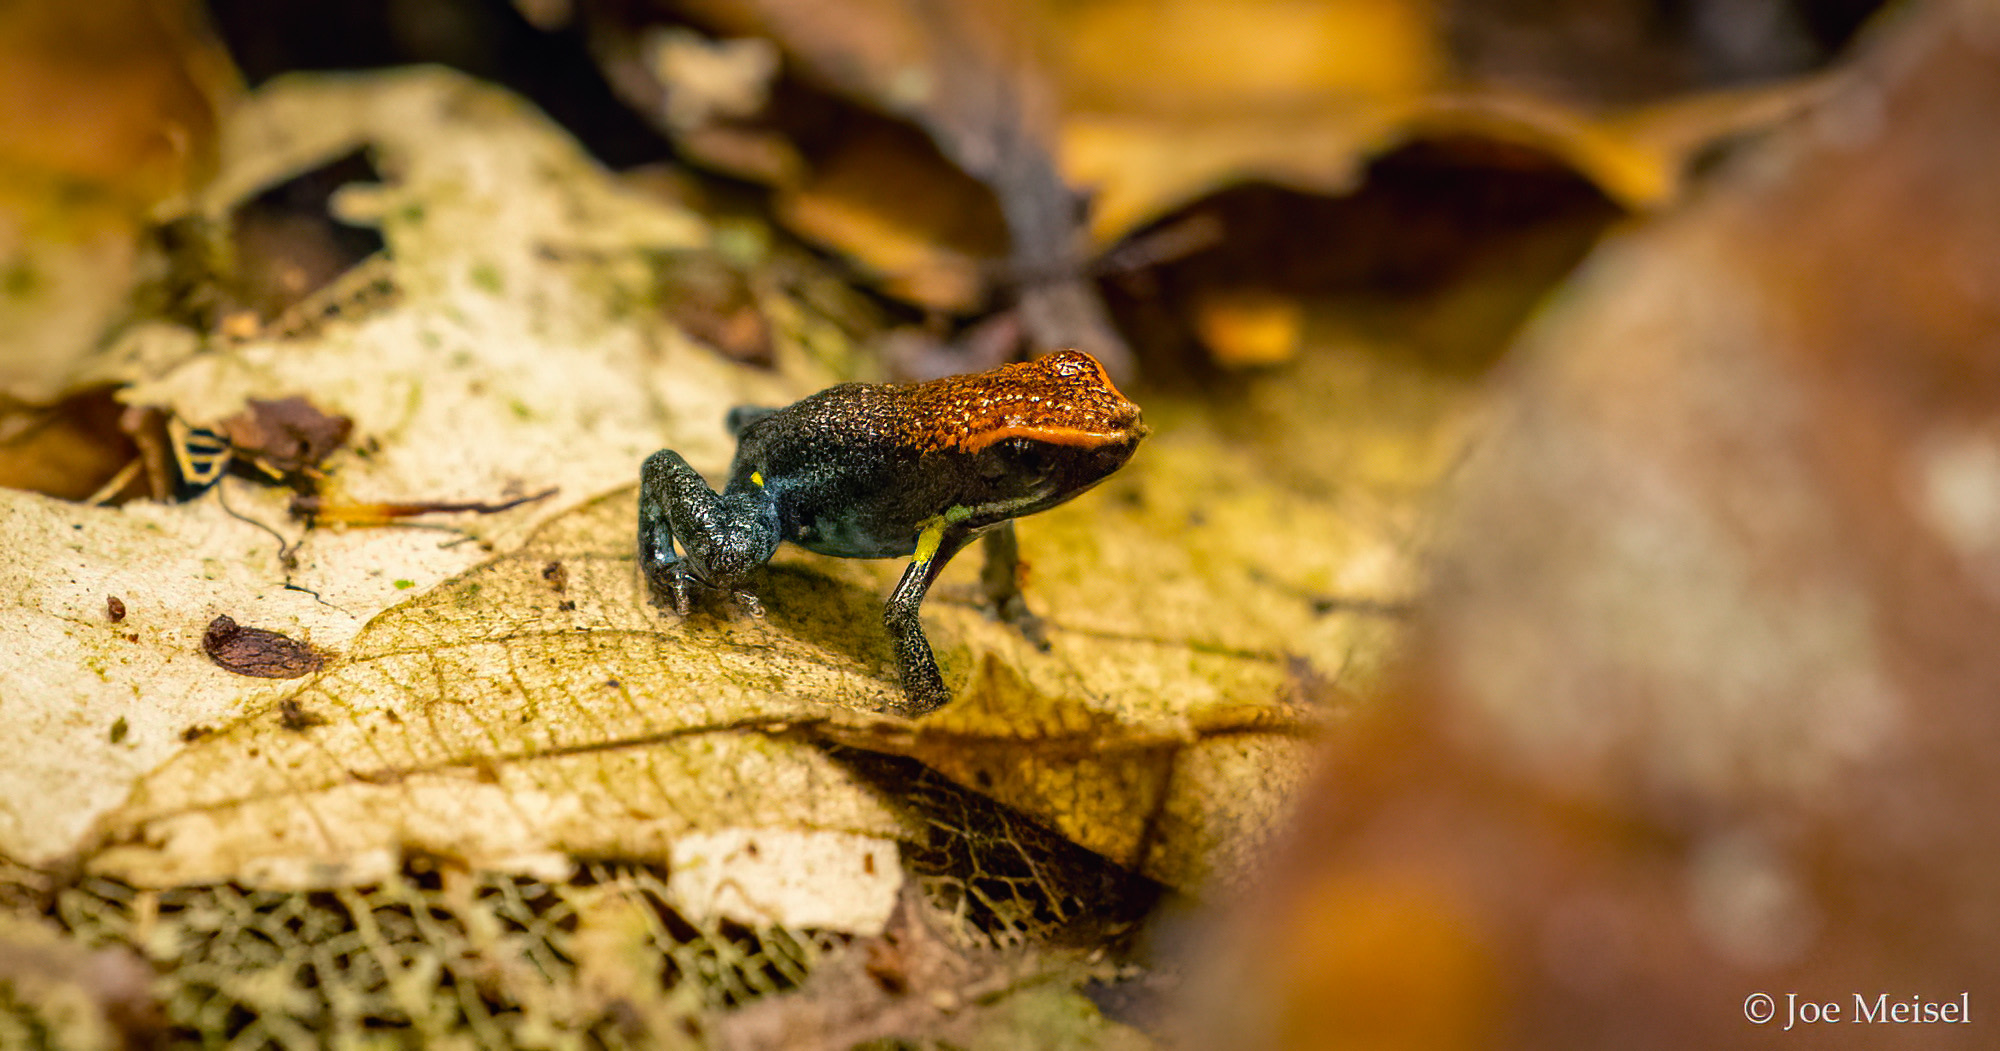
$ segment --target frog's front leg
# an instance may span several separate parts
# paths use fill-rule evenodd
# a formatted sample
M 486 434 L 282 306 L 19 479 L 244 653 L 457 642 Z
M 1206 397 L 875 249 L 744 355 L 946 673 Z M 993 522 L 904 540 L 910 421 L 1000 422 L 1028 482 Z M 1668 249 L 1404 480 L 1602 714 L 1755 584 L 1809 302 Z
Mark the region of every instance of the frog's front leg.
M 639 498 L 639 560 L 654 601 L 669 604 L 678 615 L 689 613 L 689 584 L 729 591 L 740 606 L 758 616 L 763 612 L 754 595 L 739 586 L 746 575 L 769 559 L 778 542 L 775 513 L 768 498 L 752 493 L 716 494 L 682 457 L 669 449 L 651 455 L 643 465 Z
M 690 608 L 688 597 L 689 569 L 675 546 L 674 509 L 691 501 L 718 499 L 698 473 L 677 453 L 663 449 L 648 458 L 642 468 L 638 510 L 639 561 L 654 602 L 669 605 L 678 615 L 686 615 Z
M 971 539 L 971 533 L 945 515 L 933 519 L 922 528 L 915 555 L 889 599 L 884 612 L 884 624 L 895 646 L 905 703 L 894 707 L 898 714 L 914 717 L 939 708 L 951 699 L 940 673 L 919 616 L 922 601 L 945 564 Z
M 1028 609 L 1020 586 L 1020 557 L 1013 522 L 1009 519 L 983 536 L 984 559 L 981 580 L 984 596 L 998 618 L 1014 626 L 1039 650 L 1046 651 L 1050 648 L 1044 622 Z

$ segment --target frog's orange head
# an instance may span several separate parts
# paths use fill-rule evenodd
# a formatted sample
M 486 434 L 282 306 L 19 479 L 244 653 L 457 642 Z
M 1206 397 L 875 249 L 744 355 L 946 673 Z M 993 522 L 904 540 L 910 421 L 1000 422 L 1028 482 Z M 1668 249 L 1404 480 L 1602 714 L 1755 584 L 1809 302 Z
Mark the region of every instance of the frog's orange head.
M 938 380 L 914 387 L 909 442 L 924 451 L 951 450 L 975 454 L 1009 438 L 1080 449 L 1123 446 L 1128 453 L 1147 432 L 1139 408 L 1115 387 L 1097 360 L 1081 351 L 1066 348 L 1028 362 L 1010 364 L 987 372 Z
M 933 467 L 934 472 L 954 478 L 952 493 L 970 519 L 982 524 L 1030 514 L 1061 503 L 1096 485 L 1125 464 L 1147 432 L 1139 408 L 1116 389 L 1095 359 L 1079 351 L 1063 350 L 1026 363 L 1011 364 L 982 374 L 944 379 L 907 388 L 910 404 L 905 440 L 925 454 L 955 463 L 953 468 Z

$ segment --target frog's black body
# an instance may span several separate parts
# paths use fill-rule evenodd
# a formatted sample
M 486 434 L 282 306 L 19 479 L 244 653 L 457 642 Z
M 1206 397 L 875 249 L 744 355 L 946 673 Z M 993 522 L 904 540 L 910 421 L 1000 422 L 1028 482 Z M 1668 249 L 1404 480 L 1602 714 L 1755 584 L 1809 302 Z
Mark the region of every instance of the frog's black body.
M 910 714 L 927 711 L 948 699 L 916 611 L 941 566 L 975 537 L 989 535 L 986 589 L 1010 620 L 1030 621 L 1015 583 L 1012 519 L 1059 504 L 1096 484 L 1126 462 L 1144 432 L 1137 409 L 1112 388 L 1095 361 L 1077 352 L 1062 352 L 1036 362 L 927 384 L 836 386 L 781 409 L 738 408 L 728 418 L 739 444 L 728 482 L 719 496 L 671 449 L 654 454 L 643 468 L 639 526 L 641 564 L 656 593 L 685 614 L 689 584 L 730 591 L 753 610 L 757 601 L 739 586 L 784 540 L 830 556 L 864 558 L 915 556 L 884 613 L 896 647 Z
M 782 539 L 825 555 L 854 558 L 885 558 L 912 555 L 922 524 L 964 492 L 958 454 L 936 454 L 939 463 L 919 465 L 924 455 L 895 439 L 893 400 L 882 386 L 846 383 L 750 421 L 737 432 L 739 443 L 729 486 L 731 491 L 756 492 L 753 476 L 767 479 L 761 489 L 776 502 Z

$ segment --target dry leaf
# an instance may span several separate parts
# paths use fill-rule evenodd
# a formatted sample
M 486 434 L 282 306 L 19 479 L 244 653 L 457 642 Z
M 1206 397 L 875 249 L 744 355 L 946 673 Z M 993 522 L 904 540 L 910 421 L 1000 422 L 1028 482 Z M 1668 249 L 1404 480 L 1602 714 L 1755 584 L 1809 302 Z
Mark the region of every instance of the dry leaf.
M 681 131 L 683 144 L 735 171 L 778 181 L 786 224 L 860 262 L 880 289 L 928 308 L 965 314 L 1011 291 L 1032 347 L 1082 345 L 1123 375 L 1126 355 L 1084 273 L 1084 260 L 1205 197 L 1251 183 L 1337 197 L 1354 192 L 1372 160 L 1421 143 L 1473 144 L 1472 155 L 1521 157 L 1577 172 L 1623 210 L 1653 211 L 1679 200 L 1695 166 L 1710 150 L 1807 110 L 1826 85 L 1817 79 L 1688 95 L 1635 106 L 1621 96 L 1538 93 L 1526 77 L 1488 78 L 1462 49 L 1452 6 L 1414 0 L 1109 2 L 1083 5 L 920 4 L 880 0 L 838 14 L 786 0 L 712 0 L 695 6 L 697 20 L 726 35 L 765 35 L 787 50 L 799 80 L 924 128 L 938 149 L 884 148 L 845 102 L 779 107 L 760 124 L 710 123 L 702 134 Z M 1291 353 L 1285 311 L 1214 306 L 1193 310 L 1203 338 L 1226 364 L 1271 363 Z M 963 216 L 987 211 L 997 201 L 1012 246 L 1007 268 L 980 269 L 981 245 L 965 236 Z M 1085 201 L 1089 245 L 1074 220 Z M 975 188 L 941 159 L 985 184 Z
M 864 935 L 879 935 L 896 903 L 903 875 L 894 845 L 874 836 L 847 832 L 729 829 L 683 835 L 674 841 L 667 860 L 670 902 L 685 916 L 722 918 L 747 925 L 838 930 Z
M 0 414 L 0 487 L 29 490 L 72 500 L 88 499 L 130 462 L 136 450 L 119 426 L 120 408 L 107 390 L 100 388 L 66 398 L 47 408 L 22 408 Z
M 541 867 L 565 855 L 664 858 L 688 835 L 757 827 L 900 835 L 894 808 L 783 731 L 795 725 L 835 740 L 915 756 L 1042 819 L 1081 845 L 1188 888 L 1241 877 L 1280 815 L 1315 719 L 1280 707 L 1293 658 L 1337 668 L 1394 633 L 1377 615 L 1324 616 L 1309 597 L 1313 582 L 1344 571 L 1350 590 L 1406 589 L 1409 569 L 1390 541 L 1371 539 L 1329 511 L 1273 494 L 1293 520 L 1265 523 L 1267 541 L 1290 545 L 1285 561 L 1184 548 L 1186 513 L 1175 500 L 1116 499 L 1117 488 L 1145 495 L 1213 446 L 1164 454 L 1089 502 L 1035 518 L 1022 543 L 1051 626 L 1051 655 L 972 609 L 939 602 L 931 615 L 933 640 L 963 700 L 915 726 L 863 713 L 886 703 L 897 690 L 878 611 L 895 566 L 784 554 L 766 577 L 766 620 L 733 621 L 700 614 L 676 625 L 647 605 L 634 564 L 629 490 L 553 522 L 526 547 L 374 620 L 335 667 L 296 695 L 298 703 L 331 723 L 299 733 L 263 717 L 202 740 L 154 774 L 108 823 L 96 867 L 148 885 L 198 881 L 229 873 L 287 885 L 379 879 L 406 849 L 460 858 L 478 868 Z M 1357 554 L 1373 546 L 1385 558 L 1369 576 L 1353 576 Z M 1104 579 L 1175 581 L 1100 594 Z M 455 817 L 469 806 L 510 816 L 470 823 Z
M 7 852 L 36 861 L 62 854 L 137 770 L 178 751 L 107 824 L 102 869 L 155 884 L 235 877 L 301 885 L 381 877 L 409 847 L 547 874 L 572 853 L 664 858 L 675 837 L 699 829 L 794 825 L 894 837 L 894 811 L 774 725 L 875 708 L 896 688 L 878 618 L 895 566 L 784 556 L 767 577 L 768 622 L 667 624 L 638 600 L 629 493 L 562 514 L 530 545 L 428 594 L 430 582 L 476 557 L 422 532 L 314 530 L 297 547 L 296 591 L 281 591 L 276 546 L 210 502 L 143 512 L 176 524 L 154 541 L 131 512 L 66 511 L 48 503 L 21 528 L 36 552 L 75 514 L 106 539 L 15 565 L 40 579 L 15 610 L 42 677 L 72 666 L 69 613 L 121 595 L 131 614 L 94 645 L 135 662 L 108 666 L 88 735 L 127 717 L 131 736 L 119 750 L 57 749 L 16 774 Z M 942 659 L 966 705 L 902 749 L 1039 816 L 1077 841 L 1183 887 L 1241 878 L 1303 761 L 1303 720 L 1283 707 L 1303 667 L 1358 688 L 1382 666 L 1415 580 L 1421 493 L 1452 458 L 1456 394 L 1361 352 L 1315 359 L 1318 379 L 1277 384 L 1301 392 L 1327 382 L 1374 407 L 1338 418 L 1303 400 L 1264 406 L 1286 422 L 1266 451 L 1225 443 L 1199 413 L 1156 400 L 1161 429 L 1134 466 L 1097 493 L 1023 528 L 1032 603 L 1054 627 L 1049 656 L 955 597 L 973 567 L 961 565 L 926 610 Z M 465 82 L 428 72 L 325 85 L 276 85 L 246 119 L 268 141 L 301 120 L 319 146 L 289 145 L 300 161 L 372 134 L 395 181 L 375 195 L 407 297 L 304 348 L 246 344 L 187 360 L 133 394 L 198 410 L 304 388 L 381 442 L 373 456 L 329 463 L 338 488 L 424 494 L 559 482 L 565 494 L 622 483 L 651 445 L 672 443 L 713 468 L 723 457 L 719 408 L 743 399 L 754 374 L 666 339 L 671 384 L 649 389 L 629 378 L 652 373 L 638 332 L 609 325 L 573 284 L 593 275 L 536 251 L 543 243 L 607 236 L 595 220 L 618 201 L 545 129 Z M 247 691 L 198 655 L 201 628 L 222 611 L 342 656 L 296 694 Z M 151 567 L 232 550 L 226 587 L 147 586 Z M 1098 728 L 1110 763 L 1077 762 L 1075 735 L 1048 737 L 1048 715 Z M 95 786 L 54 800 L 30 787 L 56 771 Z M 474 175 L 540 188 L 520 194 L 466 195 Z M 500 543 L 545 517 L 536 504 L 493 526 Z M 1338 470 L 1351 489 L 1336 501 L 1297 481 Z M 256 491 L 229 487 L 236 509 L 278 521 Z M 1002 772 L 977 758 L 987 746 L 1031 757 Z M 633 237 L 688 229 L 640 211 Z M 205 551 L 182 532 L 200 521 L 213 537 Z M 579 336 L 554 354 L 539 332 Z M 519 295 L 493 296 L 480 267 Z M 359 625 L 408 590 L 421 596 Z M 734 801 L 714 812 L 708 780 Z M 467 822 L 467 807 L 508 817 Z M 449 132 L 422 122 L 449 112 Z M 460 221 L 478 232 L 444 237 Z
M 791 229 L 852 259 L 890 294 L 934 310 L 970 312 L 985 303 L 988 262 L 1006 255 L 1006 231 L 990 192 L 954 170 L 939 166 L 935 150 L 918 135 L 889 123 L 856 122 L 872 130 L 844 138 L 835 154 L 820 158 L 803 184 L 782 189 L 775 202 L 778 217 Z
M 1062 182 L 1053 157 L 1053 99 L 1030 42 L 1036 24 L 1011 7 L 982 3 L 926 6 L 895 0 L 875 0 L 834 11 L 794 0 L 712 0 L 694 6 L 694 16 L 728 34 L 769 36 L 786 49 L 802 79 L 918 126 L 959 171 L 983 183 L 986 193 L 967 193 L 959 174 L 932 163 L 829 196 L 839 222 L 819 227 L 872 263 L 886 251 L 898 260 L 912 254 L 911 234 L 933 237 L 939 262 L 954 270 L 969 215 L 981 222 L 992 201 L 1004 218 L 1013 288 L 1026 327 L 1039 347 L 1078 347 L 1098 357 L 1116 377 L 1132 375 L 1131 353 L 1084 278 L 1077 194 Z M 907 292 L 955 305 L 984 298 L 965 295 L 957 274 L 947 274 L 935 288 L 923 274 L 894 269 L 887 275 Z M 919 197 L 968 207 L 928 207 L 923 215 L 943 225 L 927 229 L 905 215 L 896 189 L 875 188 L 879 180 L 901 190 L 935 184 Z M 801 137 L 824 142 L 823 114 L 810 116 Z M 754 156 L 776 151 L 736 143 L 737 151 Z M 927 159 L 928 151 L 907 150 L 902 157 Z M 613 63 L 614 82 L 627 72 Z M 850 170 L 868 162 L 849 160 Z
M 709 625 L 706 631 L 662 634 L 638 584 L 631 530 L 636 514 L 629 493 L 557 520 L 527 547 L 378 617 L 347 648 L 344 661 L 294 695 L 327 725 L 294 732 L 275 718 L 254 716 L 193 745 L 152 775 L 105 827 L 109 848 L 95 855 L 94 867 L 140 884 L 159 886 L 233 878 L 285 886 L 346 885 L 383 880 L 412 851 L 452 858 L 474 868 L 564 874 L 569 856 L 665 859 L 682 837 L 745 828 L 815 830 L 892 837 L 900 827 L 896 811 L 807 744 L 739 731 L 772 727 L 818 711 L 792 695 L 882 700 L 890 689 L 847 659 L 829 659 L 819 647 L 750 625 Z M 553 561 L 564 565 L 564 591 L 550 588 L 544 569 Z
M 671 330 L 643 327 L 620 315 L 624 281 L 645 282 L 644 251 L 696 245 L 706 232 L 694 217 L 621 191 L 564 136 L 505 94 L 436 70 L 363 78 L 281 81 L 240 108 L 224 137 L 224 163 L 207 206 L 219 212 L 262 186 L 371 142 L 389 178 L 372 200 L 395 257 L 389 273 L 406 294 L 398 304 L 337 324 L 307 341 L 256 340 L 198 353 L 197 337 L 172 325 L 143 324 L 89 366 L 99 378 L 137 381 L 121 393 L 129 403 L 167 405 L 188 420 L 225 420 L 252 401 L 305 393 L 322 409 L 347 416 L 378 451 L 366 459 L 342 453 L 329 462 L 336 494 L 378 499 L 492 498 L 560 486 L 567 497 L 482 521 L 480 527 L 514 539 L 593 492 L 630 483 L 643 456 L 670 438 L 700 464 L 718 466 L 728 455 L 718 405 L 768 398 L 780 381 L 713 359 Z M 204 628 L 219 613 L 339 653 L 371 615 L 483 560 L 479 547 L 418 530 L 301 531 L 286 522 L 284 494 L 226 480 L 216 494 L 179 508 L 88 509 L 0 491 L 0 518 L 16 556 L 0 566 L 12 660 L 1 685 L 0 726 L 50 744 L 0 771 L 0 853 L 39 864 L 68 853 L 92 817 L 125 796 L 133 774 L 181 748 L 181 733 L 275 701 L 278 694 L 215 668 L 198 645 Z M 107 593 L 120 596 L 131 612 L 115 630 L 102 619 Z M 11 702 L 29 694 L 66 698 L 62 713 Z M 128 720 L 128 738 L 114 749 L 100 743 L 117 718 Z M 281 542 L 297 558 L 294 571 L 279 564 Z M 282 538 L 228 513 L 234 512 L 285 532 Z
M 1423 94 L 1324 102 L 1309 96 L 1261 111 L 1226 110 L 1213 117 L 1179 111 L 1081 110 L 1065 118 L 1061 154 L 1064 172 L 1073 183 L 1094 189 L 1091 235 L 1105 246 L 1211 192 L 1251 180 L 1336 196 L 1352 191 L 1368 160 L 1414 140 L 1467 138 L 1528 147 L 1562 161 L 1627 209 L 1642 211 L 1663 208 L 1682 195 L 1693 159 L 1714 143 L 1772 127 L 1810 107 L 1828 88 L 1817 78 L 1760 88 L 1722 91 L 1635 108 L 1597 112 L 1500 88 L 1470 93 L 1442 84 Z

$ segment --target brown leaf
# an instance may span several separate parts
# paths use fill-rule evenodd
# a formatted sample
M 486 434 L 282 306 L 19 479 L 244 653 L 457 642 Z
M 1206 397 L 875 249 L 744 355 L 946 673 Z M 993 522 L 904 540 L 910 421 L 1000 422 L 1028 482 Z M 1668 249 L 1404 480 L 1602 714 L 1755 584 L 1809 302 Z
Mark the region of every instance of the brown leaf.
M 660 269 L 657 291 L 670 318 L 692 337 L 733 360 L 769 367 L 775 363 L 772 327 L 747 275 L 709 253 L 690 253 L 667 261 Z
M 777 40 L 812 84 L 919 126 L 951 164 L 985 185 L 1005 221 L 1010 266 L 1023 277 L 1014 292 L 1036 344 L 1043 347 L 1075 346 L 1094 355 L 1117 376 L 1130 375 L 1130 353 L 1091 287 L 1082 279 L 1083 239 L 1076 191 L 1062 181 L 1052 152 L 1055 127 L 1054 95 L 1029 41 L 1040 26 L 1010 6 L 986 3 L 939 5 L 877 0 L 834 10 L 794 0 L 711 0 L 694 6 L 701 20 L 732 34 L 758 33 Z M 819 236 L 891 252 L 898 263 L 920 254 L 944 276 L 891 268 L 900 293 L 959 308 L 981 299 L 982 281 L 967 282 L 951 251 L 920 251 L 926 236 L 950 250 L 967 216 L 986 211 L 986 201 L 960 192 L 960 176 L 939 164 L 899 167 L 838 192 L 813 195 L 801 216 Z M 895 194 L 914 186 L 922 198 L 941 196 L 926 184 L 942 187 L 945 200 L 980 202 L 974 211 L 925 209 L 920 213 L 942 225 L 913 223 Z M 817 119 L 801 136 L 826 141 Z M 738 143 L 730 148 L 753 156 L 771 151 Z M 614 66 L 614 81 L 630 83 L 630 69 Z M 634 86 L 627 92 L 645 100 L 653 90 Z
M 250 399 L 246 410 L 225 419 L 217 426 L 231 444 L 233 453 L 274 475 L 291 476 L 316 469 L 324 459 L 345 443 L 354 425 L 347 416 L 327 414 L 302 396 L 293 396 L 274 400 Z
M 120 427 L 120 409 L 107 389 L 99 388 L 71 396 L 47 408 L 17 407 L 0 414 L 0 486 L 38 492 L 70 500 L 85 500 L 113 479 L 136 455 L 135 445 Z
M 1307 741 L 1324 730 L 1316 714 L 1255 703 L 1145 712 L 1097 706 L 1082 698 L 1048 696 L 989 654 L 957 701 L 914 725 L 891 721 L 823 724 L 814 733 L 849 746 L 915 758 L 964 785 L 993 796 L 1043 822 L 1077 844 L 1170 885 L 1192 889 L 1231 882 L 1253 868 L 1262 828 L 1284 811 Z M 1261 769 L 1261 778 L 1246 779 L 1245 768 Z
M 287 679 L 298 678 L 321 670 L 325 663 L 325 657 L 308 645 L 280 633 L 260 628 L 240 626 L 228 615 L 218 615 L 209 624 L 202 638 L 202 650 L 216 666 L 240 675 L 262 678 Z
M 1003 219 L 990 191 L 954 170 L 940 165 L 934 147 L 909 129 L 886 122 L 858 122 L 869 131 L 844 137 L 837 151 L 820 159 L 804 184 L 781 192 L 776 202 L 779 218 L 789 227 L 854 259 L 893 296 L 936 310 L 967 312 L 983 304 L 986 294 L 983 262 L 1005 256 L 1007 237 Z

